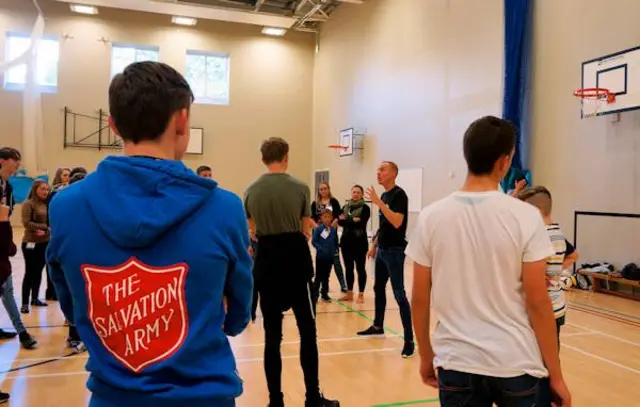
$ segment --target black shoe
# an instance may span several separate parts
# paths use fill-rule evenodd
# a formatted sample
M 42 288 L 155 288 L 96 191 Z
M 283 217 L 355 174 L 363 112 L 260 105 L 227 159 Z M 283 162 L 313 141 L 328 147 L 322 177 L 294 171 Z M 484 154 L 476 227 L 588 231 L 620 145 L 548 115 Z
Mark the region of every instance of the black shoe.
M 3 404 L 8 402 L 10 398 L 10 396 L 8 393 L 0 392 L 0 404 Z
M 30 309 L 28 305 L 22 305 L 20 312 L 24 314 L 26 314 L 30 313 Z
M 47 307 L 48 305 L 47 303 L 43 302 L 38 299 L 34 299 L 36 300 L 32 300 L 31 304 L 32 306 L 43 307 Z
M 321 393 L 318 398 L 314 400 L 309 400 L 308 398 L 305 402 L 305 407 L 340 407 L 340 403 L 336 400 L 332 400 L 326 399 Z
M 332 301 L 331 297 L 327 294 L 323 295 L 322 296 L 322 300 L 326 302 L 330 302 Z
M 21 343 L 23 347 L 24 348 L 28 350 L 35 349 L 38 343 L 30 334 L 26 332 L 23 332 L 19 334 L 19 338 Z
M 414 356 L 415 354 L 415 346 L 414 342 L 410 341 L 412 342 L 405 342 L 401 354 L 403 358 L 410 358 Z
M 15 338 L 17 335 L 17 333 L 15 332 L 8 332 L 1 329 L 0 330 L 0 340 L 6 340 Z
M 384 329 L 382 328 L 378 328 L 374 326 L 370 326 L 369 328 L 363 331 L 358 332 L 357 335 L 360 336 L 383 336 L 384 334 Z
M 341 293 L 347 293 L 348 291 L 349 290 L 345 287 L 344 287 L 342 288 L 341 289 Z
M 284 407 L 284 395 L 281 393 L 279 397 L 278 396 L 272 397 L 270 395 L 270 401 L 267 407 Z

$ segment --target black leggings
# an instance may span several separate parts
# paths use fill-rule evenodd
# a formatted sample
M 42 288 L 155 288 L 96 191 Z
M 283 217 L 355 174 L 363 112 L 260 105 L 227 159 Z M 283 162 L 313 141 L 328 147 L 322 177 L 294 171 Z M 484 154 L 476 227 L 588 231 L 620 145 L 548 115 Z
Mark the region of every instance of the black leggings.
M 34 301 L 38 300 L 43 271 L 46 264 L 46 251 L 48 242 L 36 243 L 34 247 L 31 247 L 35 244 L 23 242 L 22 244 L 22 248 L 25 264 L 25 272 L 22 287 L 22 305 L 29 305 L 30 301 Z
M 367 246 L 360 247 L 342 246 L 342 254 L 345 266 L 347 286 L 348 291 L 353 291 L 354 283 L 354 263 L 358 274 L 358 286 L 361 293 L 365 292 L 367 278 L 366 267 L 366 263 Z

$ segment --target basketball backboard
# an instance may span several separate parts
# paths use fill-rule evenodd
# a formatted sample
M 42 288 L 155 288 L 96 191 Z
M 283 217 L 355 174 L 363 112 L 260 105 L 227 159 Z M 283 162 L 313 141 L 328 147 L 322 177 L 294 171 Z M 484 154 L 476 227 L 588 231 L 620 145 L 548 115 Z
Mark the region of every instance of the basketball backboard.
M 340 157 L 348 156 L 352 156 L 354 153 L 354 128 L 349 128 L 340 131 L 340 136 L 339 145 L 347 148 L 341 149 L 340 152 Z
M 587 61 L 582 63 L 581 89 L 604 88 L 615 95 L 615 103 L 602 103 L 598 108 L 597 114 L 598 116 L 640 109 L 640 47 L 636 47 Z M 583 117 L 593 114 L 596 105 L 583 100 L 581 115 Z

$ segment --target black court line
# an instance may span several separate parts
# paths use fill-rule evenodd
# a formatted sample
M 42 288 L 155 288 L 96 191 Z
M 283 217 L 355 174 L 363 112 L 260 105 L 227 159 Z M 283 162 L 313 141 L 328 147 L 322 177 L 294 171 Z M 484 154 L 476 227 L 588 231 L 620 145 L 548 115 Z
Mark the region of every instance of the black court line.
M 70 353 L 56 358 L 53 358 L 46 360 L 30 364 L 20 366 L 16 367 L 6 370 L 0 371 L 0 374 L 9 373 L 17 371 L 24 370 L 35 367 L 62 360 L 71 356 L 76 355 L 75 351 Z
M 68 327 L 68 325 L 62 324 L 58 325 L 43 325 L 25 326 L 25 329 L 40 329 L 57 328 Z M 0 327 L 0 329 L 5 330 L 12 330 L 15 328 L 11 327 Z

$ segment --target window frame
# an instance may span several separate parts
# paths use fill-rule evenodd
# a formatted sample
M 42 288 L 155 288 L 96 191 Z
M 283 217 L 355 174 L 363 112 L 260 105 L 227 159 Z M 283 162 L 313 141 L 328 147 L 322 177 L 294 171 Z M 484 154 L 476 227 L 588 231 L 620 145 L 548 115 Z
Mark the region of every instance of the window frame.
M 60 38 L 55 35 L 44 35 L 39 39 L 42 40 L 53 41 L 57 43 L 58 47 L 56 66 L 56 76 L 55 85 L 43 85 L 38 82 L 37 87 L 40 93 L 56 94 L 58 90 L 59 80 L 59 69 L 61 45 Z M 6 31 L 4 38 L 4 54 L 5 60 L 7 60 L 10 46 L 9 43 L 11 38 L 16 38 L 31 39 L 31 34 L 27 34 L 13 31 Z M 3 90 L 13 92 L 23 92 L 25 88 L 26 83 L 17 83 L 8 81 L 8 71 L 2 72 L 3 80 Z M 13 67 L 12 69 L 23 65 L 23 64 Z
M 110 79 L 112 79 L 116 74 L 121 72 L 114 73 L 113 68 L 113 54 L 114 48 L 132 48 L 136 51 L 141 51 L 139 50 L 148 51 L 154 51 L 157 53 L 158 57 L 157 61 L 160 61 L 160 47 L 158 46 L 137 44 L 121 42 L 114 42 L 111 44 L 110 61 Z M 130 63 L 138 62 L 134 60 Z
M 226 82 L 227 86 L 227 97 L 223 99 L 224 98 L 199 97 L 194 94 L 194 103 L 198 104 L 222 106 L 226 106 L 230 105 L 230 93 L 231 59 L 229 53 L 212 51 L 206 51 L 187 49 L 185 56 L 185 78 L 188 69 L 187 65 L 188 57 L 191 56 L 218 57 L 224 58 L 226 60 L 227 68 Z

